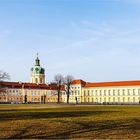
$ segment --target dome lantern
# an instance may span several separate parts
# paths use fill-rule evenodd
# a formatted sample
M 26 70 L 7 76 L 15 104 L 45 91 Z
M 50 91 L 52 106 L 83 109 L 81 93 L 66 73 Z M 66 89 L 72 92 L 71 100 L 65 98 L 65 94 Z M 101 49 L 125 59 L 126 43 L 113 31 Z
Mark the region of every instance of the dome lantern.
M 40 61 L 38 57 L 38 52 L 37 54 L 37 58 L 35 60 L 35 66 L 40 66 Z
M 37 52 L 37 56 L 35 60 L 35 64 L 31 69 L 31 75 L 30 82 L 33 83 L 40 84 L 44 84 L 45 82 L 45 69 L 40 66 L 40 61 L 38 57 L 38 53 Z

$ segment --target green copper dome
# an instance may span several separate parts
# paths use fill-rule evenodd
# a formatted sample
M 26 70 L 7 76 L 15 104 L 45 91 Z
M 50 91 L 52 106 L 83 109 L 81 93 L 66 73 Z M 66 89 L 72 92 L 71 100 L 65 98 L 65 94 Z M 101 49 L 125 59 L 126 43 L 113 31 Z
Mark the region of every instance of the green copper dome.
M 45 74 L 45 69 L 40 66 L 40 61 L 38 57 L 38 53 L 37 56 L 37 58 L 35 60 L 35 66 L 31 68 L 31 72 L 34 74 Z
M 35 66 L 31 68 L 31 72 L 35 74 L 44 74 L 45 73 L 45 69 L 39 66 Z

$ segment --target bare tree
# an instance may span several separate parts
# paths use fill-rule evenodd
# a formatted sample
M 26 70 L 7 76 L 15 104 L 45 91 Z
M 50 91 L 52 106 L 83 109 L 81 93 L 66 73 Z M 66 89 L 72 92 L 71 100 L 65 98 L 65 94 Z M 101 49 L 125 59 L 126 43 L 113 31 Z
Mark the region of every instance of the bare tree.
M 1 95 L 6 97 L 8 93 L 7 92 L 7 88 L 9 88 L 4 85 L 6 84 L 3 84 L 3 81 L 11 79 L 10 78 L 9 74 L 0 70 L 0 95 L 1 93 L 0 97 Z
M 58 94 L 58 98 L 57 102 L 60 103 L 60 97 L 61 87 L 64 81 L 64 77 L 60 74 L 58 74 L 54 76 L 54 79 L 56 83 L 58 88 L 57 87 Z
M 72 80 L 75 78 L 73 76 L 69 75 L 68 74 L 65 78 L 66 89 L 67 101 L 67 105 L 69 102 L 70 91 L 70 87 Z
M 10 78 L 9 74 L 0 70 L 0 82 L 10 79 Z

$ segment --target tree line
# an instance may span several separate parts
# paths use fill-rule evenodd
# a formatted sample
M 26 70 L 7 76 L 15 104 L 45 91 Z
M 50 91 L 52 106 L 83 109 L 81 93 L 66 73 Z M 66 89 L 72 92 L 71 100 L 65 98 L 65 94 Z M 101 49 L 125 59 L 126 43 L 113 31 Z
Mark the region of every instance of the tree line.
M 11 79 L 10 78 L 10 75 L 9 74 L 5 72 L 0 70 L 0 82 L 7 80 Z M 6 92 L 5 88 L 7 87 L 4 87 L 4 86 L 0 84 L 0 93 L 5 92 Z
M 58 98 L 57 102 L 60 103 L 60 95 L 62 86 L 64 86 L 65 91 L 67 96 L 67 103 L 69 103 L 70 90 L 70 86 L 73 79 L 74 81 L 74 77 L 71 75 L 69 75 L 65 76 L 65 77 L 60 74 L 58 74 L 54 76 L 54 81 L 56 82 L 57 88 L 57 94 Z

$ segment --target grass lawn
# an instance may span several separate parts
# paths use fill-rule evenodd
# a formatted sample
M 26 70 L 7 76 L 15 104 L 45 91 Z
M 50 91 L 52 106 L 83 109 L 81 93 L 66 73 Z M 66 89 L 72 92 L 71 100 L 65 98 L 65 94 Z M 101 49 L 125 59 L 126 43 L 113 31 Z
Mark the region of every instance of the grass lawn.
M 59 139 L 134 139 L 140 139 L 140 106 L 78 106 L 70 105 L 72 106 L 38 105 L 33 105 L 0 105 L 0 139 L 7 138 L 11 139 L 22 138 Z

